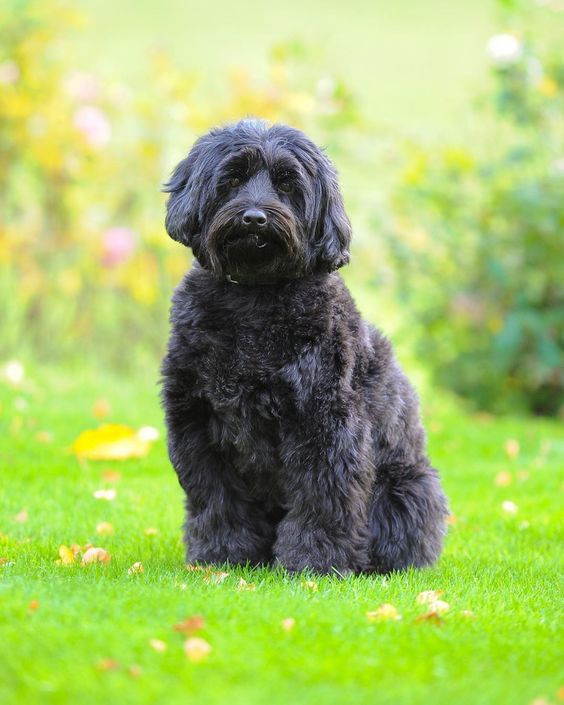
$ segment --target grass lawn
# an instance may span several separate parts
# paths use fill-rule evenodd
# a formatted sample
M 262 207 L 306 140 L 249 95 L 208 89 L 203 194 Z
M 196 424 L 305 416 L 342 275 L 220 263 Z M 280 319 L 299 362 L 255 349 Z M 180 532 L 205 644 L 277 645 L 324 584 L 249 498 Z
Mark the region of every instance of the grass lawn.
M 30 368 L 23 386 L 16 390 L 0 383 L 0 703 L 187 703 L 380 703 L 529 703 L 541 696 L 556 704 L 564 676 L 561 668 L 562 632 L 558 630 L 563 602 L 557 579 L 562 568 L 562 519 L 560 495 L 563 481 L 564 435 L 556 423 L 465 415 L 435 400 L 426 407 L 432 456 L 442 473 L 454 517 L 443 557 L 436 568 L 383 577 L 321 578 L 261 570 L 230 569 L 222 583 L 185 569 L 180 538 L 181 493 L 168 462 L 162 436 L 144 459 L 115 462 L 80 462 L 66 450 L 80 431 L 98 425 L 91 406 L 102 397 L 112 406 L 108 420 L 139 426 L 149 424 L 162 429 L 153 369 L 131 380 L 69 369 L 63 374 Z M 109 564 L 60 566 L 55 564 L 60 544 L 100 545 L 112 555 Z M 213 647 L 205 661 L 192 663 L 183 650 L 186 637 L 172 626 L 193 615 L 203 615 L 206 624 L 197 635 Z M 415 619 L 427 610 L 415 601 L 422 590 L 445 590 L 441 598 L 451 606 L 440 621 Z M 365 615 L 385 603 L 392 603 L 403 617 L 398 621 L 370 622 Z M 115 501 L 94 499 L 94 490 L 116 488 Z M 96 535 L 96 525 L 104 520 L 114 525 L 114 535 Z M 128 568 L 140 560 L 145 573 L 128 575 Z M 153 638 L 167 643 L 166 651 L 156 651 L 149 643 Z M 253 590 L 238 590 L 240 577 L 257 587 Z M 290 632 L 280 626 L 286 617 L 296 620 Z M 316 581 L 317 591 L 306 587 L 305 580 Z M 158 529 L 157 535 L 144 534 L 149 526 Z

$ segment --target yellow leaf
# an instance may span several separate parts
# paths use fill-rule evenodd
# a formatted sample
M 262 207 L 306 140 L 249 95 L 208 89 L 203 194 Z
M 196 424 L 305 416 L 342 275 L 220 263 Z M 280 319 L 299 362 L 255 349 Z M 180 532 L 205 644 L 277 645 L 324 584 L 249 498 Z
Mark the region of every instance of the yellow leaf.
M 439 599 L 443 595 L 444 591 L 442 590 L 427 590 L 419 593 L 416 599 L 416 604 L 429 604 Z
M 300 584 L 303 588 L 312 592 L 317 592 L 318 590 L 318 585 L 316 582 L 312 581 L 304 581 Z
M 101 398 L 95 401 L 92 407 L 92 412 L 94 416 L 98 419 L 102 419 L 106 417 L 110 414 L 111 410 L 109 403 L 106 399 Z
M 19 523 L 23 523 L 27 522 L 28 518 L 28 512 L 26 509 L 22 509 L 21 511 L 16 514 L 13 518 L 15 522 Z
M 520 449 L 520 445 L 517 439 L 507 439 L 505 445 L 505 451 L 507 455 L 511 459 L 515 459 L 519 455 Z
M 154 650 L 161 653 L 167 650 L 167 643 L 159 639 L 150 639 L 149 644 L 153 650 Z
M 282 629 L 287 632 L 291 632 L 295 625 L 295 619 L 290 617 L 283 619 L 281 623 Z
M 219 584 L 223 583 L 225 579 L 229 576 L 229 572 L 217 571 L 212 571 L 207 574 L 204 578 L 204 582 L 210 584 Z
M 241 578 L 240 579 L 237 588 L 238 591 L 252 591 L 256 590 L 256 584 L 254 583 L 248 583 L 245 579 Z
M 58 553 L 60 560 L 60 565 L 69 565 L 75 563 L 75 555 L 71 549 L 65 545 L 61 545 L 59 549 Z
M 205 660 L 208 656 L 212 649 L 211 645 L 203 639 L 198 637 L 191 637 L 184 642 L 184 650 L 189 660 L 196 663 Z
M 142 457 L 148 453 L 150 448 L 150 442 L 140 437 L 137 432 L 127 426 L 119 424 L 105 424 L 94 430 L 89 430 L 82 432 L 72 445 L 72 451 L 80 458 L 95 460 L 124 460 L 129 458 Z
M 135 562 L 128 570 L 128 574 L 130 575 L 144 573 L 144 568 L 141 562 Z
M 495 480 L 495 484 L 500 487 L 505 487 L 510 485 L 512 481 L 512 474 L 507 471 L 501 471 L 496 475 Z
M 96 527 L 96 533 L 100 535 L 110 535 L 114 533 L 114 528 L 112 524 L 108 522 L 99 522 Z
M 401 616 L 393 605 L 388 603 L 384 603 L 374 611 L 367 612 L 366 615 L 368 620 L 372 622 L 393 621 L 401 620 Z

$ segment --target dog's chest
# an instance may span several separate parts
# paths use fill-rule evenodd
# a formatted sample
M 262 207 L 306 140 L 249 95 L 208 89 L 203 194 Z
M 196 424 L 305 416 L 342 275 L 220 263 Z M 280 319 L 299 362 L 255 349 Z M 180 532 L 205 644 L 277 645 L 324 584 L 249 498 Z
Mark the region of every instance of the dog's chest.
M 238 322 L 206 336 L 208 342 L 200 357 L 198 380 L 201 395 L 206 398 L 212 411 L 209 427 L 212 441 L 229 459 L 232 465 L 251 481 L 257 494 L 262 495 L 275 491 L 276 476 L 280 465 L 279 450 L 283 422 L 287 422 L 293 396 L 285 380 L 284 371 L 289 361 L 296 357 L 295 336 L 290 335 L 286 326 L 274 319 L 269 321 Z

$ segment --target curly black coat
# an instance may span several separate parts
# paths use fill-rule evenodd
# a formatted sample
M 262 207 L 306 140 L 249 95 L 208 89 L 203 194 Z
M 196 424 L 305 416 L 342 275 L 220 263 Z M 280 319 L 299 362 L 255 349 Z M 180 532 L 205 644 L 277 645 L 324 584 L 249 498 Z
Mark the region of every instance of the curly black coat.
M 324 153 L 297 129 L 248 120 L 211 132 L 198 140 L 186 159 L 179 164 L 168 183 L 167 229 L 170 236 L 192 248 L 196 260 L 173 296 L 169 348 L 162 367 L 169 454 L 187 498 L 186 542 L 188 560 L 209 563 L 278 563 L 293 571 L 308 568 L 318 572 L 385 571 L 432 564 L 440 555 L 447 506 L 437 476 L 426 455 L 424 431 L 419 420 L 417 396 L 395 360 L 389 342 L 362 318 L 336 269 L 347 262 L 350 230 L 334 170 Z

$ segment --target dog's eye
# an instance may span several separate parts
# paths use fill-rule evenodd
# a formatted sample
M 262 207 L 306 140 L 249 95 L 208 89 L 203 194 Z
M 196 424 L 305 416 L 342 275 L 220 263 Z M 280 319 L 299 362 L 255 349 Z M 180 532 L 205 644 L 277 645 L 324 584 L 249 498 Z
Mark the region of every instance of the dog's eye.
M 293 188 L 292 184 L 288 181 L 284 181 L 278 184 L 278 189 L 284 193 L 288 193 L 287 194 L 292 192 Z
M 233 177 L 229 180 L 229 184 L 231 188 L 235 188 L 241 185 L 241 179 L 237 177 Z

